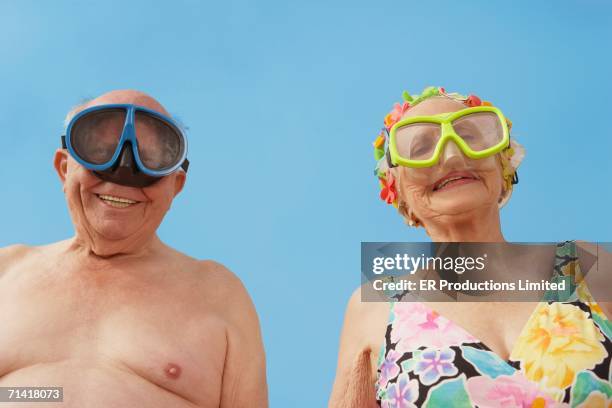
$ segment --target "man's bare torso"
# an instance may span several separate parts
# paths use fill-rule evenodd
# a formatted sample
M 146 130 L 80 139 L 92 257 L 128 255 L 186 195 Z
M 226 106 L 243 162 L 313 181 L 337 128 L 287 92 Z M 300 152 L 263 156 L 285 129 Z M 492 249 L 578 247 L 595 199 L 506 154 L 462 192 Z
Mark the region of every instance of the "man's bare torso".
M 223 316 L 225 273 L 220 272 L 213 262 L 199 262 L 172 251 L 152 256 L 148 261 L 124 259 L 119 261 L 98 260 L 80 265 L 65 256 L 65 242 L 38 248 L 11 248 L 0 253 L 0 386 L 62 386 L 64 390 L 64 407 L 219 407 L 227 346 L 227 324 Z

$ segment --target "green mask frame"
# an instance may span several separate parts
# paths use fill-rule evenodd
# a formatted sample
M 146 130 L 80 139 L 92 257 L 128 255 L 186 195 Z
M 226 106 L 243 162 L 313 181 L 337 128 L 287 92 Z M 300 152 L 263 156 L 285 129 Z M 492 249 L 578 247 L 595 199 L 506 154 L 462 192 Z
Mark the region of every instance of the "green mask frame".
M 454 142 L 466 156 L 472 159 L 481 159 L 497 154 L 510 146 L 508 122 L 500 109 L 492 106 L 476 106 L 449 113 L 426 116 L 418 116 L 401 119 L 390 128 L 389 135 L 389 144 L 387 152 L 387 160 L 390 167 L 402 166 L 406 167 L 421 168 L 434 166 L 439 160 L 445 145 L 450 141 Z M 434 137 L 438 138 L 433 151 L 428 157 L 416 159 L 400 152 L 399 144 L 406 141 L 402 139 L 398 144 L 398 138 L 404 138 L 404 129 L 418 124 L 427 124 L 438 131 Z M 485 142 L 480 141 L 478 148 L 474 148 L 476 144 L 457 133 L 457 129 L 461 124 L 461 119 L 466 117 L 473 118 L 484 112 L 490 122 L 495 117 L 498 122 L 499 128 L 495 137 Z M 438 129 L 430 124 L 439 125 Z

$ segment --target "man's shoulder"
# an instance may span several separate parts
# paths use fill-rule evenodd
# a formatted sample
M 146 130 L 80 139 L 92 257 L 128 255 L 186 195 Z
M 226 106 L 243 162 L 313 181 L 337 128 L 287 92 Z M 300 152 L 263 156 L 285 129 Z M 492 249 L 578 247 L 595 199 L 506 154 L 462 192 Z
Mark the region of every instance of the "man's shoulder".
M 214 282 L 214 284 L 219 285 L 228 290 L 244 290 L 244 287 L 239 277 L 225 266 L 217 261 L 211 260 L 195 260 L 195 264 L 194 266 L 197 276 L 201 279 Z
M 189 273 L 190 284 L 193 284 L 193 288 L 206 294 L 209 299 L 237 300 L 240 298 L 248 298 L 248 294 L 244 285 L 239 277 L 224 265 L 214 260 L 200 260 L 185 256 L 184 261 L 188 267 L 186 268 Z
M 196 260 L 194 267 L 195 277 L 196 282 L 194 286 L 203 301 L 219 314 L 223 320 L 229 323 L 233 326 L 245 324 L 245 318 L 257 320 L 255 308 L 251 298 L 240 278 L 234 273 L 221 263 L 211 260 Z
M 197 299 L 209 310 L 215 310 L 229 320 L 235 320 L 236 315 L 254 315 L 254 306 L 250 296 L 241 279 L 227 267 L 219 262 L 209 259 L 197 259 L 171 248 L 172 253 L 169 261 L 176 265 L 179 273 L 174 276 L 181 281 L 180 286 L 192 296 Z
M 24 259 L 31 253 L 35 250 L 35 247 L 28 246 L 23 244 L 16 244 L 5 247 L 0 248 L 0 274 L 1 274 L 12 265 Z
M 25 253 L 30 250 L 34 248 L 33 247 L 25 245 L 26 244 L 13 244 L 15 245 L 11 245 L 4 247 L 0 247 L 0 257 L 13 256 L 20 254 Z

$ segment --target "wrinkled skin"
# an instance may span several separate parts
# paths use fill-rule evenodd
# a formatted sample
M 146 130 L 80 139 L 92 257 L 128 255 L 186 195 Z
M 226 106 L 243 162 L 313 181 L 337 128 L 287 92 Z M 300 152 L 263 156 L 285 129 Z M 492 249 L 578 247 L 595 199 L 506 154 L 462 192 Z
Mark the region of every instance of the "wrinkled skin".
M 397 179 L 399 197 L 413 216 L 426 230 L 433 240 L 438 242 L 465 241 L 496 242 L 503 241 L 500 224 L 498 203 L 502 194 L 502 168 L 497 156 L 476 160 L 466 157 L 455 143 L 450 141 L 444 147 L 440 160 L 435 166 L 428 168 L 413 168 L 399 167 L 392 169 L 392 173 Z M 425 115 L 453 112 L 466 108 L 463 103 L 443 97 L 436 97 L 426 100 L 405 112 L 403 118 Z M 452 172 L 466 172 L 478 179 L 471 182 L 456 184 L 452 183 L 438 191 L 434 191 L 435 183 Z
M 400 207 L 406 216 L 418 221 L 434 242 L 505 242 L 501 230 L 498 203 L 503 193 L 501 164 L 496 156 L 474 161 L 465 156 L 453 142 L 448 142 L 438 164 L 430 168 L 417 169 L 401 167 L 390 169 L 390 175 L 397 180 Z M 336 376 L 329 404 L 331 408 L 376 408 L 374 386 L 377 376 L 379 353 L 384 342 L 390 311 L 388 302 L 362 302 L 360 287 L 353 294 L 348 303 L 340 343 Z M 427 306 L 458 325 L 480 340 L 503 359 L 507 359 L 522 329 L 536 306 L 533 302 L 465 302 L 427 302 Z M 555 246 L 541 245 L 533 249 L 528 259 L 517 256 L 511 246 L 488 253 L 491 264 L 505 265 L 517 278 L 535 281 L 551 278 Z M 406 111 L 404 117 L 452 112 L 466 108 L 462 103 L 445 98 L 433 97 Z M 465 172 L 475 176 L 476 180 L 434 191 L 437 181 L 454 171 Z M 593 271 L 594 265 L 588 261 L 596 253 L 602 258 L 603 251 L 588 243 L 579 243 L 578 250 L 581 271 Z M 603 273 L 591 273 L 587 279 L 590 288 L 609 288 L 609 267 Z M 612 316 L 612 302 L 600 302 L 608 316 Z M 612 265 L 612 256 L 608 253 L 605 265 Z M 609 296 L 605 293 L 598 298 L 607 300 Z M 363 290 L 369 290 L 365 284 Z
M 173 199 L 183 188 L 186 177 L 185 172 L 179 171 L 163 178 L 149 187 L 141 188 L 128 187 L 104 181 L 80 165 L 68 154 L 67 150 L 57 149 L 54 160 L 55 168 L 62 182 L 71 216 L 76 230 L 76 239 L 100 257 L 120 253 L 131 253 L 147 247 L 147 243 L 153 239 L 156 231 L 170 207 Z M 169 114 L 157 101 L 143 94 L 129 91 L 121 91 L 105 94 L 83 106 L 80 110 L 93 106 L 112 103 L 131 103 L 147 107 L 167 115 Z M 101 193 L 131 199 L 139 203 L 120 210 L 113 208 L 97 197 Z
M 146 188 L 126 187 L 100 180 L 78 164 L 66 151 L 60 149 L 55 153 L 54 164 L 63 187 L 76 234 L 68 240 L 40 247 L 18 245 L 0 249 L 0 318 L 3 322 L 0 338 L 0 386 L 64 386 L 64 402 L 45 406 L 80 407 L 267 407 L 267 396 L 264 353 L 257 316 L 250 298 L 238 278 L 218 263 L 193 259 L 163 244 L 155 233 L 176 196 L 182 189 L 187 175 L 179 171 Z M 102 96 L 79 108 L 108 103 L 134 103 L 168 114 L 164 108 L 151 97 L 136 91 L 115 91 Z M 121 209 L 100 198 L 100 194 L 129 199 L 137 202 Z

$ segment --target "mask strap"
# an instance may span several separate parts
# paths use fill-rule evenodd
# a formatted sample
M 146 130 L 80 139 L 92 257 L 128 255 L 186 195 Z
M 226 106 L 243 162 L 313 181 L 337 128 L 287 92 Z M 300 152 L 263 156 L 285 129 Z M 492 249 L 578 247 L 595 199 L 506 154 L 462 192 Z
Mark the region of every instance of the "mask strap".
M 398 166 L 394 164 L 393 165 L 391 158 L 389 149 L 387 148 L 385 156 L 386 156 L 386 158 L 387 164 L 389 168 L 394 168 Z
M 181 168 L 185 171 L 183 172 L 187 173 L 189 166 L 189 160 L 185 158 L 184 162 L 182 163 Z
M 516 169 L 514 173 L 513 172 L 512 185 L 515 185 L 519 183 L 518 172 Z

